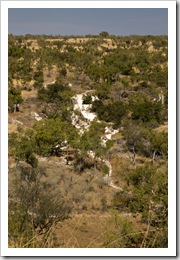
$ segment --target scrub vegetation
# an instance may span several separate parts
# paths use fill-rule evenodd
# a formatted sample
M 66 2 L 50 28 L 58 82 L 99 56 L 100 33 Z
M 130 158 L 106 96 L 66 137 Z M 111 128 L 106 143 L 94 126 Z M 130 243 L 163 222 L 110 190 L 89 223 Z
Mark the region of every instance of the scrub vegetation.
M 16 36 L 9 33 L 8 40 L 8 105 L 9 179 L 8 199 L 9 203 L 8 219 L 9 223 L 9 247 L 31 248 L 36 247 L 54 247 L 149 248 L 163 248 L 168 247 L 168 172 L 167 168 L 168 158 L 168 42 L 167 36 L 118 36 L 110 35 L 106 32 L 102 32 L 98 35 L 74 36 L 64 37 L 60 36 L 34 35 Z

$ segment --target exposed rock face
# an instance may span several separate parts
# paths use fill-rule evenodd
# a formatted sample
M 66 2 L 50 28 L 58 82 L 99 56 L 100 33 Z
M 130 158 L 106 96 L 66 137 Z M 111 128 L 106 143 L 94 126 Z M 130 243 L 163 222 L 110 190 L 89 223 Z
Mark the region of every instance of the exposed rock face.
M 74 110 L 78 110 L 84 117 L 86 119 L 89 121 L 93 121 L 96 117 L 95 113 L 93 113 L 89 111 L 92 105 L 90 104 L 83 104 L 83 94 L 79 94 L 75 96 L 74 99 Z M 96 98 L 94 97 L 95 98 L 91 100 L 93 100 Z
M 42 117 L 38 116 L 40 115 L 35 112 L 31 112 L 31 115 L 35 117 L 34 118 L 38 121 L 42 120 Z
M 79 115 L 73 112 L 71 116 L 72 122 L 72 123 L 79 131 L 81 133 L 88 129 L 92 121 L 97 117 L 95 113 L 90 112 L 91 106 L 93 105 L 89 104 L 83 104 L 83 98 L 84 94 L 79 94 L 73 97 L 74 111 L 78 111 L 82 116 L 82 120 Z M 115 189 L 122 190 L 121 188 L 115 185 L 114 184 L 111 177 L 112 173 L 112 168 L 111 163 L 107 160 L 102 160 L 101 158 L 97 158 L 97 159 L 105 164 L 108 168 L 108 173 L 104 178 L 105 183 L 111 187 Z M 102 142 L 102 146 L 106 146 L 106 142 L 111 139 L 112 135 L 113 135 L 119 132 L 119 129 L 113 129 L 111 125 L 105 127 L 105 133 L 106 134 L 101 137 Z M 95 154 L 92 150 L 88 152 L 88 153 L 91 158 L 95 158 Z M 92 101 L 96 100 L 97 98 L 96 96 L 92 96 Z

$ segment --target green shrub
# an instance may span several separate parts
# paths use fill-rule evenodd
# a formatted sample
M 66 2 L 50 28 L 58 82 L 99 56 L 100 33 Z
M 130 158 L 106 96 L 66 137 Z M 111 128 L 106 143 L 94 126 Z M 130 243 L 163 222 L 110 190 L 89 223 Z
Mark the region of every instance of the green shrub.
M 95 100 L 93 103 L 92 107 L 92 111 L 97 113 L 99 119 L 108 122 L 113 122 L 115 127 L 119 127 L 119 126 L 121 122 L 122 117 L 125 116 L 126 112 L 126 106 L 123 102 L 119 101 L 117 101 L 107 104 L 109 105 L 104 105 L 104 103 L 100 100 Z
M 23 101 L 21 94 L 22 93 L 18 90 L 12 87 L 8 90 L 8 105 L 11 111 L 14 111 L 14 105 L 21 104 Z
M 42 247 L 43 243 L 43 237 L 51 228 L 54 225 L 58 222 L 67 219 L 70 215 L 71 210 L 69 206 L 63 201 L 61 196 L 59 193 L 55 193 L 50 184 L 41 182 L 41 177 L 45 174 L 44 170 L 39 168 L 34 169 L 27 167 L 18 167 L 15 175 L 15 179 L 11 188 L 11 195 L 9 199 L 8 221 L 9 221 L 8 229 L 9 235 L 9 244 L 13 247 Z
M 83 104 L 91 104 L 92 103 L 92 99 L 91 95 L 84 95 L 83 98 Z

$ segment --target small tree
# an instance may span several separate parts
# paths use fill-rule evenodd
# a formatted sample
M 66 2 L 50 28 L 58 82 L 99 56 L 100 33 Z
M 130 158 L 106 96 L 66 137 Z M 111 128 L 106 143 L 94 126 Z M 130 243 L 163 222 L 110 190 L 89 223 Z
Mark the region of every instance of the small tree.
M 63 83 L 56 82 L 53 84 L 49 84 L 47 87 L 47 89 L 43 88 L 43 87 L 38 90 L 38 98 L 43 101 L 49 103 L 55 103 L 58 108 L 60 107 L 61 108 L 66 107 L 71 105 L 71 98 L 73 95 L 73 91 L 68 87 L 61 84 Z
M 34 126 L 35 135 L 34 133 L 35 146 L 35 150 L 38 154 L 42 155 L 46 155 L 51 154 L 52 150 L 55 146 L 61 147 L 64 146 L 64 142 L 68 142 L 68 145 L 74 146 L 76 142 L 75 141 L 77 138 L 77 132 L 75 128 L 71 124 L 66 121 L 63 121 L 61 117 L 56 117 L 58 118 L 46 119 L 37 122 Z
M 38 160 L 34 154 L 34 147 L 35 149 L 33 134 L 34 134 L 33 131 L 28 131 L 24 134 L 26 135 L 19 136 L 16 134 L 11 134 L 9 137 L 9 148 L 11 152 L 12 150 L 12 155 L 15 156 L 18 161 L 22 160 L 29 164 L 34 168 L 36 168 L 38 165 Z
M 19 245 L 21 241 L 21 247 L 30 247 L 34 246 L 37 247 L 41 247 L 42 239 L 37 239 L 41 234 L 41 237 L 49 231 L 51 227 L 57 223 L 58 221 L 62 221 L 68 218 L 70 214 L 70 208 L 62 199 L 61 194 L 52 191 L 53 189 L 45 182 L 41 182 L 41 177 L 45 174 L 44 170 L 40 168 L 36 169 L 29 167 L 19 167 L 16 172 L 14 184 L 9 194 L 9 242 L 14 242 L 16 241 Z
M 21 94 L 22 93 L 18 90 L 12 87 L 11 87 L 8 92 L 8 105 L 9 109 L 11 112 L 15 112 L 19 110 L 19 103 L 20 105 L 23 101 Z
M 142 142 L 143 134 L 142 136 L 143 130 L 143 129 L 140 125 L 136 125 L 131 123 L 129 123 L 124 130 L 124 132 L 123 133 L 126 141 L 126 145 L 129 151 L 133 153 L 133 156 L 131 158 L 133 165 L 136 166 L 136 155 L 137 151 L 141 150 L 140 147 L 142 146 Z
M 99 33 L 99 36 L 104 37 L 105 37 L 105 38 L 109 36 L 109 33 L 105 31 L 103 31 Z
M 162 110 L 162 104 L 159 102 L 153 102 L 148 99 L 145 95 L 141 95 L 137 94 L 138 95 L 133 95 L 129 102 L 130 108 L 132 112 L 132 114 L 131 116 L 133 120 L 140 120 L 145 123 L 150 123 L 151 121 L 156 122 L 156 125 L 162 121 L 162 116 L 161 118 Z
M 91 95 L 84 95 L 83 98 L 83 104 L 91 104 L 92 103 L 92 99 Z
M 118 192 L 114 195 L 113 202 L 115 208 L 121 210 L 129 211 L 134 213 L 138 212 L 141 216 L 141 221 L 147 225 L 146 231 L 140 234 L 143 234 L 139 242 L 135 247 L 167 247 L 168 243 L 168 232 L 167 234 L 168 226 L 168 192 L 167 177 L 168 179 L 167 171 L 163 171 L 163 172 L 151 164 L 144 164 L 143 166 L 139 166 L 135 169 L 130 171 L 126 176 L 127 186 L 126 191 L 120 192 Z M 131 192 L 126 192 L 129 190 Z
M 153 164 L 157 154 L 158 155 L 167 156 L 168 154 L 168 133 L 164 132 L 159 132 L 159 133 L 154 131 L 150 131 L 147 133 L 150 143 L 150 149 L 152 154 L 152 158 Z
M 67 69 L 64 67 L 60 70 L 60 74 L 64 77 L 66 77 L 67 73 Z
M 34 73 L 34 78 L 35 82 L 34 83 L 34 87 L 35 87 L 39 88 L 43 86 L 44 81 L 43 77 L 43 73 L 42 70 L 39 69 L 39 70 Z
M 142 239 L 142 235 L 141 232 L 139 232 L 138 228 L 133 225 L 128 219 L 124 218 L 119 215 L 118 211 L 112 211 L 109 219 L 104 238 L 104 247 L 107 248 L 129 248 L 127 247 L 135 248 L 139 247 L 139 245 Z

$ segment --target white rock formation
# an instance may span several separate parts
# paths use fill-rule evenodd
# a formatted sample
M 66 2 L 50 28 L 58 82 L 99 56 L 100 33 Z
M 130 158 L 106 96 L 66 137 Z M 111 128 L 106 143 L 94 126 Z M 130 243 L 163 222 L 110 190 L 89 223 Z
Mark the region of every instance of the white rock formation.
M 96 117 L 96 114 L 89 111 L 92 105 L 90 104 L 83 104 L 83 95 L 85 94 L 79 94 L 75 96 L 74 97 L 74 102 L 75 102 L 74 106 L 74 110 L 78 110 L 84 117 L 86 119 L 89 121 L 93 121 Z
M 76 111 L 76 110 L 81 113 L 81 114 L 84 118 L 84 120 L 79 117 L 78 115 L 73 112 L 71 116 L 72 124 L 78 129 L 80 134 L 82 134 L 86 128 L 86 131 L 89 127 L 92 121 L 96 118 L 96 114 L 91 112 L 90 111 L 90 110 L 92 106 L 91 104 L 83 104 L 83 97 L 85 93 L 83 94 L 78 94 L 73 97 L 74 105 L 74 111 Z M 121 190 L 123 189 L 115 185 L 114 184 L 111 177 L 112 173 L 112 167 L 111 163 L 107 160 L 103 160 L 100 158 L 96 158 L 99 160 L 103 162 L 108 168 L 108 174 L 104 177 L 104 181 L 111 187 L 115 189 Z M 117 129 L 113 129 L 111 124 L 110 126 L 105 126 L 105 135 L 101 138 L 102 140 L 102 145 L 104 145 L 105 146 L 107 141 L 111 139 L 113 135 L 119 132 L 119 130 Z M 95 158 L 95 154 L 92 150 L 88 152 L 88 153 L 91 158 Z M 95 96 L 92 96 L 92 101 L 99 99 Z
M 35 119 L 38 121 L 42 120 L 42 116 L 41 118 L 35 111 L 34 113 Z

